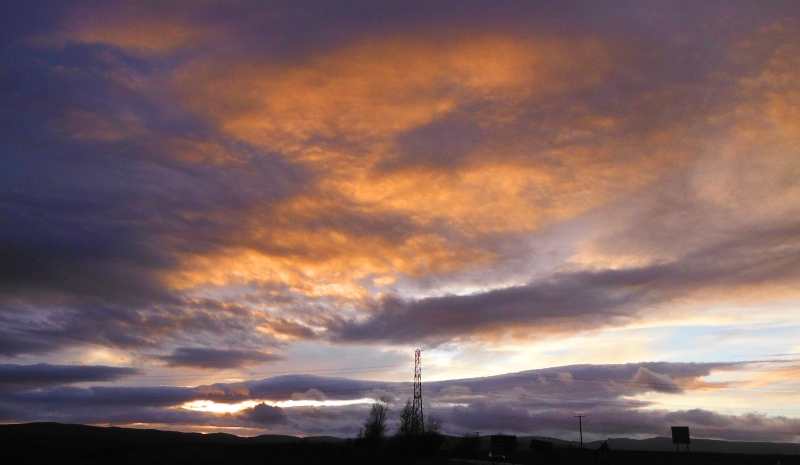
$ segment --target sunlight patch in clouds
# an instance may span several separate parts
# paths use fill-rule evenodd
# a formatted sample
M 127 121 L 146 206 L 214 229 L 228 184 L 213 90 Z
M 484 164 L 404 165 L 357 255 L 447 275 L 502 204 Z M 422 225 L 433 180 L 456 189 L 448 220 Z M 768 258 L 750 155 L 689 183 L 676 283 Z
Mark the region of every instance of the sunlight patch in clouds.
M 274 407 L 284 408 L 301 407 L 336 407 L 363 404 L 371 404 L 375 402 L 375 399 L 363 398 L 358 399 L 342 400 L 289 400 L 281 401 L 259 400 L 250 400 L 237 403 L 220 403 L 209 400 L 200 400 L 188 402 L 178 407 L 183 409 L 202 412 L 221 413 L 234 413 L 246 409 L 255 407 L 260 404 L 265 404 Z
M 198 400 L 185 403 L 180 408 L 189 410 L 205 412 L 220 413 L 232 413 L 240 411 L 247 408 L 252 408 L 261 403 L 257 401 L 246 401 L 238 403 L 218 403 L 208 400 Z

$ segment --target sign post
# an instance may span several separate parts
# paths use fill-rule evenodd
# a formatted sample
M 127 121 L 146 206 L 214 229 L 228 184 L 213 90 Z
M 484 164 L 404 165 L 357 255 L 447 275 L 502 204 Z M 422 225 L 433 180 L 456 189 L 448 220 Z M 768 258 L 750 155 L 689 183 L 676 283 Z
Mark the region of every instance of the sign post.
M 672 426 L 671 429 L 673 442 L 676 446 L 676 451 L 679 452 L 679 444 L 685 444 L 687 453 L 689 452 L 690 439 L 689 426 Z
M 494 463 L 498 457 L 505 458 L 516 456 L 516 443 L 517 437 L 512 435 L 491 435 L 491 450 L 492 462 Z
M 553 442 L 544 441 L 535 439 L 531 439 L 530 444 L 530 450 L 532 455 L 532 459 L 533 463 L 549 463 L 549 460 L 553 446 Z

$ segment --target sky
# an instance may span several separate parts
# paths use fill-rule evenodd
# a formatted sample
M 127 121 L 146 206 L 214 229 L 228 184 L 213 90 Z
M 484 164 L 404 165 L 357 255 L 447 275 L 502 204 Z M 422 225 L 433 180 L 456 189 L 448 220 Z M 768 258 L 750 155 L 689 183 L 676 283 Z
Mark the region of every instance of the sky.
M 583 413 L 584 438 L 669 436 L 669 426 L 688 425 L 694 437 L 800 442 L 800 8 L 797 2 L 558 1 L 239 2 L 179 2 L 4 1 L 0 7 L 0 423 L 47 421 L 240 434 L 355 435 L 376 398 L 390 403 L 390 435 L 405 401 L 413 395 L 414 349 L 421 349 L 424 414 L 441 418 L 445 433 L 544 435 L 578 441 L 575 413 Z

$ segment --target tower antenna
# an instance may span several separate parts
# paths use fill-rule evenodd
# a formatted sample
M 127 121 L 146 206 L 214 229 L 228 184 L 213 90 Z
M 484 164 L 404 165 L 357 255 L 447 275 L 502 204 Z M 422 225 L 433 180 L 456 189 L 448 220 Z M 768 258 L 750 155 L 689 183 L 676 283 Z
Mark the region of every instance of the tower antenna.
M 416 348 L 415 355 L 414 388 L 413 408 L 419 423 L 415 427 L 420 433 L 424 432 L 424 422 L 422 400 L 421 366 L 420 354 L 420 350 Z

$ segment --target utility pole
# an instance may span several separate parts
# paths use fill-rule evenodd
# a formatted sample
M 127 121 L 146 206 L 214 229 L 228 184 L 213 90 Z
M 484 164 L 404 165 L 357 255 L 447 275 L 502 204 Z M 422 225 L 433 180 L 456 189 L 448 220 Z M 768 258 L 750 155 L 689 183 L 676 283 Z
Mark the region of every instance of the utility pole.
M 580 444 L 581 450 L 583 449 L 582 432 L 582 418 L 585 417 L 585 414 L 576 414 L 573 416 L 579 418 L 579 422 L 580 440 Z

